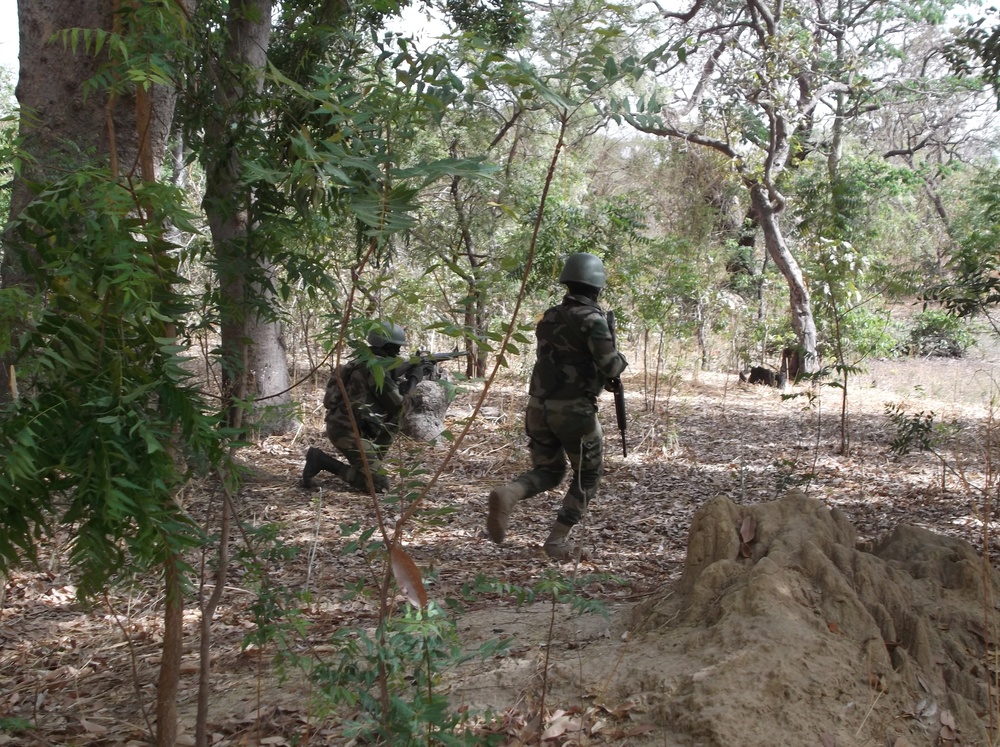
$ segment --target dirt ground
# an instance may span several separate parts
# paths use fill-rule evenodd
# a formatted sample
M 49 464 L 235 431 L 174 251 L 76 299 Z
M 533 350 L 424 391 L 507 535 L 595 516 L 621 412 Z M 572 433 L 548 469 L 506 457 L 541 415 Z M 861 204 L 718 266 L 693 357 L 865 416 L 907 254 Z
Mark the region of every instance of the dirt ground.
M 552 492 L 517 507 L 505 545 L 493 546 L 482 534 L 488 490 L 526 467 L 521 421 L 524 396 L 519 381 L 498 382 L 404 533 L 403 547 L 420 568 L 431 600 L 463 599 L 456 626 L 463 646 L 509 641 L 507 652 L 448 670 L 442 681 L 456 707 L 495 712 L 493 722 L 471 722 L 509 745 L 892 745 L 985 745 L 997 743 L 997 613 L 995 432 L 987 400 L 994 391 L 992 359 L 980 356 L 964 361 L 888 361 L 871 364 L 850 388 L 847 450 L 841 449 L 840 390 L 832 388 L 779 390 L 741 385 L 735 375 L 681 370 L 661 379 L 654 394 L 644 376 L 628 378 L 629 456 L 622 458 L 610 396 L 602 401 L 608 472 L 585 523 L 573 531 L 585 549 L 580 561 L 558 565 L 538 550 L 561 498 Z M 141 744 L 150 734 L 160 639 L 160 599 L 154 584 L 85 608 L 57 561 L 46 569 L 12 574 L 0 610 L 0 744 Z M 319 656 L 336 629 L 374 624 L 377 608 L 369 597 L 347 593 L 360 583 L 377 584 L 380 569 L 372 554 L 348 545 L 377 520 L 370 498 L 348 492 L 329 474 L 312 493 L 295 486 L 307 446 L 324 446 L 319 391 L 302 392 L 306 419 L 299 434 L 260 442 L 240 453 L 250 472 L 237 497 L 237 510 L 248 527 L 273 526 L 271 548 L 298 549 L 263 560 L 277 586 L 310 593 L 287 649 Z M 249 562 L 235 562 L 213 628 L 210 729 L 213 745 L 349 744 L 336 718 L 323 718 L 300 677 L 277 678 L 275 645 L 246 646 L 256 594 Z M 934 450 L 898 455 L 889 448 L 898 431 L 886 411 L 888 403 L 910 416 L 932 413 L 941 430 Z M 193 744 L 199 608 L 193 599 L 186 616 L 190 640 L 183 670 L 181 744 Z M 396 468 L 400 482 L 434 473 L 452 449 L 443 439 L 434 445 L 400 442 Z M 578 598 L 604 608 L 583 614 L 541 592 L 533 603 L 520 603 L 511 589 L 542 586 L 554 571 L 578 583 Z M 218 488 L 206 482 L 187 491 L 191 512 L 204 517 L 219 501 Z M 480 389 L 472 384 L 451 407 L 449 427 L 459 433 Z M 470 595 L 463 592 L 479 577 L 510 585 Z M 392 528 L 400 505 L 383 504 L 383 521 Z

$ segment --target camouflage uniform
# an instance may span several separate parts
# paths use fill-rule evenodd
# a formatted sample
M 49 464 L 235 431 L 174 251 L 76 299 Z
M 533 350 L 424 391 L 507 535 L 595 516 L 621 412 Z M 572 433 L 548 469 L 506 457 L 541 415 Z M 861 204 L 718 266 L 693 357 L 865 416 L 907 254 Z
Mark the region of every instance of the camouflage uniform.
M 387 372 L 381 386 L 376 385 L 372 372 L 363 361 L 353 361 L 341 367 L 341 374 L 355 420 L 362 438 L 360 450 L 353 433 L 346 404 L 342 398 L 336 377 L 332 377 L 327 386 L 324 402 L 327 412 L 325 419 L 327 435 L 336 448 L 347 458 L 350 466 L 342 478 L 354 487 L 363 491 L 368 491 L 364 465 L 360 454 L 364 452 L 377 492 L 385 492 L 389 486 L 389 480 L 382 470 L 382 461 L 398 432 L 403 403 L 403 398 L 393 377 Z
M 596 302 L 584 296 L 570 294 L 558 305 L 546 310 L 536 328 L 537 356 L 531 378 L 525 424 L 533 468 L 519 476 L 512 483 L 524 499 L 558 486 L 565 476 L 567 456 L 573 471 L 573 479 L 557 516 L 557 522 L 570 527 L 578 523 L 589 502 L 595 496 L 603 467 L 603 434 L 597 415 L 597 399 L 609 380 L 619 376 L 628 364 L 625 358 L 614 346 L 605 315 Z
M 381 386 L 377 385 L 371 368 L 364 360 L 353 360 L 341 366 L 339 370 L 347 396 L 346 402 L 341 393 L 336 376 L 332 376 L 328 383 L 324 397 L 326 432 L 329 439 L 348 461 L 347 466 L 316 448 L 309 449 L 303 476 L 304 487 L 311 487 L 311 478 L 322 469 L 333 472 L 356 489 L 363 492 L 369 491 L 362 453 L 367 461 L 375 492 L 386 492 L 389 487 L 389 479 L 382 469 L 382 461 L 398 432 L 403 408 L 403 398 L 391 372 L 387 371 Z M 347 402 L 361 436 L 360 448 L 352 429 Z

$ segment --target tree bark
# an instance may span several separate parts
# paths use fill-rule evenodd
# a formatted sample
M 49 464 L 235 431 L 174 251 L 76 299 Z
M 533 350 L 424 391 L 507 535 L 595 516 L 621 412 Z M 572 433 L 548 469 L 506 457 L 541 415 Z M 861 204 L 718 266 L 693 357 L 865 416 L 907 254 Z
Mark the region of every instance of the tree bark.
M 107 62 L 106 55 L 89 55 L 81 44 L 75 49 L 51 38 L 56 33 L 69 28 L 113 29 L 115 3 L 111 0 L 20 0 L 18 7 L 19 38 L 19 80 L 15 92 L 21 112 L 19 134 L 30 157 L 22 162 L 22 170 L 13 178 L 9 218 L 14 219 L 49 181 L 62 177 L 88 162 L 103 165 L 116 164 L 125 177 L 139 174 L 140 141 L 148 144 L 147 160 L 156 170 L 162 162 L 163 149 L 173 116 L 175 92 L 159 86 L 152 87 L 144 99 L 120 95 L 111 100 L 105 91 L 93 91 L 84 96 L 84 85 Z M 0 288 L 20 287 L 32 294 L 34 283 L 20 256 L 26 249 L 9 229 L 3 235 L 4 250 L 0 270 Z M 4 356 L 0 370 L 0 402 L 10 400 L 13 354 Z M 139 130 L 138 117 L 148 122 L 146 130 Z M 11 330 L 14 342 L 24 329 Z
M 250 216 L 251 193 L 242 182 L 243 171 L 240 154 L 240 132 L 254 125 L 252 108 L 246 105 L 245 98 L 262 92 L 267 48 L 270 40 L 272 0 L 235 0 L 230 5 L 227 22 L 228 40 L 221 60 L 215 71 L 216 116 L 210 119 L 205 128 L 205 149 L 212 159 L 206 166 L 207 178 L 204 205 L 215 249 L 217 272 L 221 296 L 220 312 L 222 394 L 231 426 L 238 427 L 243 424 L 242 412 L 236 402 L 246 399 L 252 387 L 257 398 L 267 398 L 267 405 L 290 404 L 288 369 L 279 321 L 257 314 L 253 300 L 270 301 L 262 285 L 247 281 L 251 271 L 266 276 L 273 269 L 257 259 L 258 254 L 252 251 Z M 293 421 L 288 417 L 257 424 L 270 433 L 286 431 Z
M 95 74 L 102 61 L 79 48 L 75 51 L 49 39 L 58 31 L 74 27 L 111 29 L 112 5 L 110 0 L 81 0 L 72 4 L 56 0 L 19 0 L 17 17 L 20 37 L 18 85 L 15 94 L 22 113 L 18 133 L 30 158 L 23 161 L 22 171 L 14 175 L 11 189 L 10 218 L 16 217 L 35 197 L 37 186 L 72 171 L 87 154 L 99 161 L 108 157 L 110 142 L 109 122 L 126 119 L 126 102 L 119 102 L 110 119 L 106 114 L 107 97 L 102 94 L 83 96 L 83 83 Z M 0 270 L 0 288 L 20 287 L 31 294 L 34 289 L 33 279 L 21 262 L 21 252 L 27 250 L 8 229 L 3 235 L 4 249 Z M 12 395 L 11 374 L 14 361 L 12 354 L 4 357 L 0 370 L 0 402 L 8 401 Z M 24 327 L 10 331 L 14 343 Z M 126 125 L 115 130 L 128 131 Z
M 119 4 L 113 0 L 20 0 L 18 7 L 20 42 L 19 55 L 20 71 L 16 93 L 22 114 L 18 129 L 29 157 L 13 180 L 10 216 L 14 220 L 49 184 L 88 165 L 109 169 L 111 178 L 128 182 L 157 180 L 174 114 L 176 90 L 156 84 L 147 89 L 91 90 L 85 95 L 85 86 L 109 61 L 105 54 L 91 55 L 80 42 L 74 51 L 71 45 L 49 39 L 65 29 L 77 28 L 116 31 L 121 19 L 114 14 Z M 159 745 L 173 745 L 176 740 L 176 686 L 178 677 L 180 624 L 183 601 L 175 557 L 166 563 L 167 600 L 164 650 L 157 704 Z M 6 230 L 3 237 L 5 248 L 0 276 L 3 288 L 21 287 L 31 294 L 38 290 L 21 257 L 31 262 L 31 251 L 12 230 Z M 11 396 L 13 354 L 0 365 L 0 402 Z M 176 642 L 176 665 L 171 648 Z
M 291 412 L 291 385 L 282 323 L 252 312 L 247 322 L 248 357 L 249 371 L 251 379 L 250 386 L 257 397 L 266 397 L 261 403 L 263 407 L 254 406 L 253 427 L 262 435 L 273 435 L 287 432 L 298 423 Z M 278 305 L 278 298 L 268 287 L 254 284 L 253 291 L 269 309 Z M 272 278 L 276 270 L 270 262 L 262 262 L 259 269 Z
M 469 263 L 469 273 L 463 276 L 467 287 L 467 296 L 463 302 L 464 310 L 464 322 L 467 329 L 474 330 L 475 335 L 484 335 L 486 330 L 486 312 L 482 286 L 480 278 L 482 261 L 476 250 L 470 227 L 470 221 L 460 189 L 461 176 L 453 176 L 451 186 L 451 191 L 460 233 L 461 250 Z M 467 341 L 467 348 L 469 355 L 466 364 L 466 375 L 470 377 L 482 377 L 486 374 L 487 352 L 480 349 L 475 341 Z M 453 143 L 450 156 L 457 159 L 457 152 Z
M 177 723 L 176 702 L 183 648 L 183 621 L 184 599 L 179 556 L 169 551 L 164 565 L 165 573 L 165 600 L 163 644 L 157 692 L 156 723 L 156 747 L 174 747 L 177 740 Z
M 211 593 L 202 606 L 200 636 L 198 706 L 196 719 L 195 740 L 196 747 L 209 747 L 208 729 L 208 723 L 211 677 L 211 658 L 212 624 L 215 612 L 222 597 L 229 567 L 229 556 L 232 506 L 227 481 L 228 476 L 220 474 L 223 484 L 223 494 L 220 520 L 217 565 L 213 578 L 214 585 Z
M 818 369 L 818 361 L 816 352 L 817 334 L 814 320 L 811 309 L 810 298 L 800 267 L 788 248 L 783 235 L 778 217 L 783 205 L 773 203 L 768 197 L 766 189 L 763 185 L 755 185 L 750 190 L 753 206 L 763 233 L 767 252 L 783 275 L 789 285 L 791 317 L 792 326 L 797 336 L 802 353 L 802 370 L 806 373 L 815 373 Z

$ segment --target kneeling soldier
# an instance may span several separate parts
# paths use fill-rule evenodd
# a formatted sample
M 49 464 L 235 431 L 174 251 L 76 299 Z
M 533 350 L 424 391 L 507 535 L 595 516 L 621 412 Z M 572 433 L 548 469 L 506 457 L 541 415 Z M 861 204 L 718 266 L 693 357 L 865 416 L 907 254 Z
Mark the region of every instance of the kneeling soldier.
M 329 380 L 324 397 L 326 432 L 329 439 L 347 460 L 347 465 L 313 446 L 307 451 L 301 486 L 312 489 L 314 477 L 321 471 L 332 472 L 358 491 L 383 493 L 389 490 L 389 479 L 382 468 L 382 462 L 398 432 L 403 411 L 403 399 L 391 368 L 398 368 L 398 356 L 406 341 L 405 330 L 395 323 L 383 322 L 367 335 L 367 344 L 378 361 L 357 357 L 339 367 L 339 375 L 347 395 L 347 401 L 342 395 L 336 374 Z M 381 383 L 377 383 L 373 370 L 376 366 L 386 372 Z M 352 428 L 351 413 L 361 437 L 360 446 Z M 371 488 L 368 479 L 369 473 L 371 477 Z

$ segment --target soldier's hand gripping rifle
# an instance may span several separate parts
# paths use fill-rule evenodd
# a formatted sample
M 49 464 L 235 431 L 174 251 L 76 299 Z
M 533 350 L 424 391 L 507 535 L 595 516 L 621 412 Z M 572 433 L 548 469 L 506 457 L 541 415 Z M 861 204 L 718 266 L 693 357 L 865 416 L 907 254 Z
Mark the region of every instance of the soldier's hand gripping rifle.
M 620 431 L 623 457 L 627 457 L 627 444 L 626 440 L 627 416 L 625 407 L 624 390 L 620 377 L 616 377 L 608 381 L 614 394 L 617 426 Z M 614 311 L 610 310 L 607 313 L 607 320 L 613 344 L 617 350 L 616 321 Z
M 400 392 L 404 395 L 413 390 L 420 381 L 428 380 L 435 381 L 441 378 L 441 371 L 438 367 L 441 362 L 470 355 L 468 351 L 456 351 L 436 353 L 432 353 L 425 351 L 419 351 L 410 360 L 402 364 L 395 372 L 395 377 L 399 385 Z

